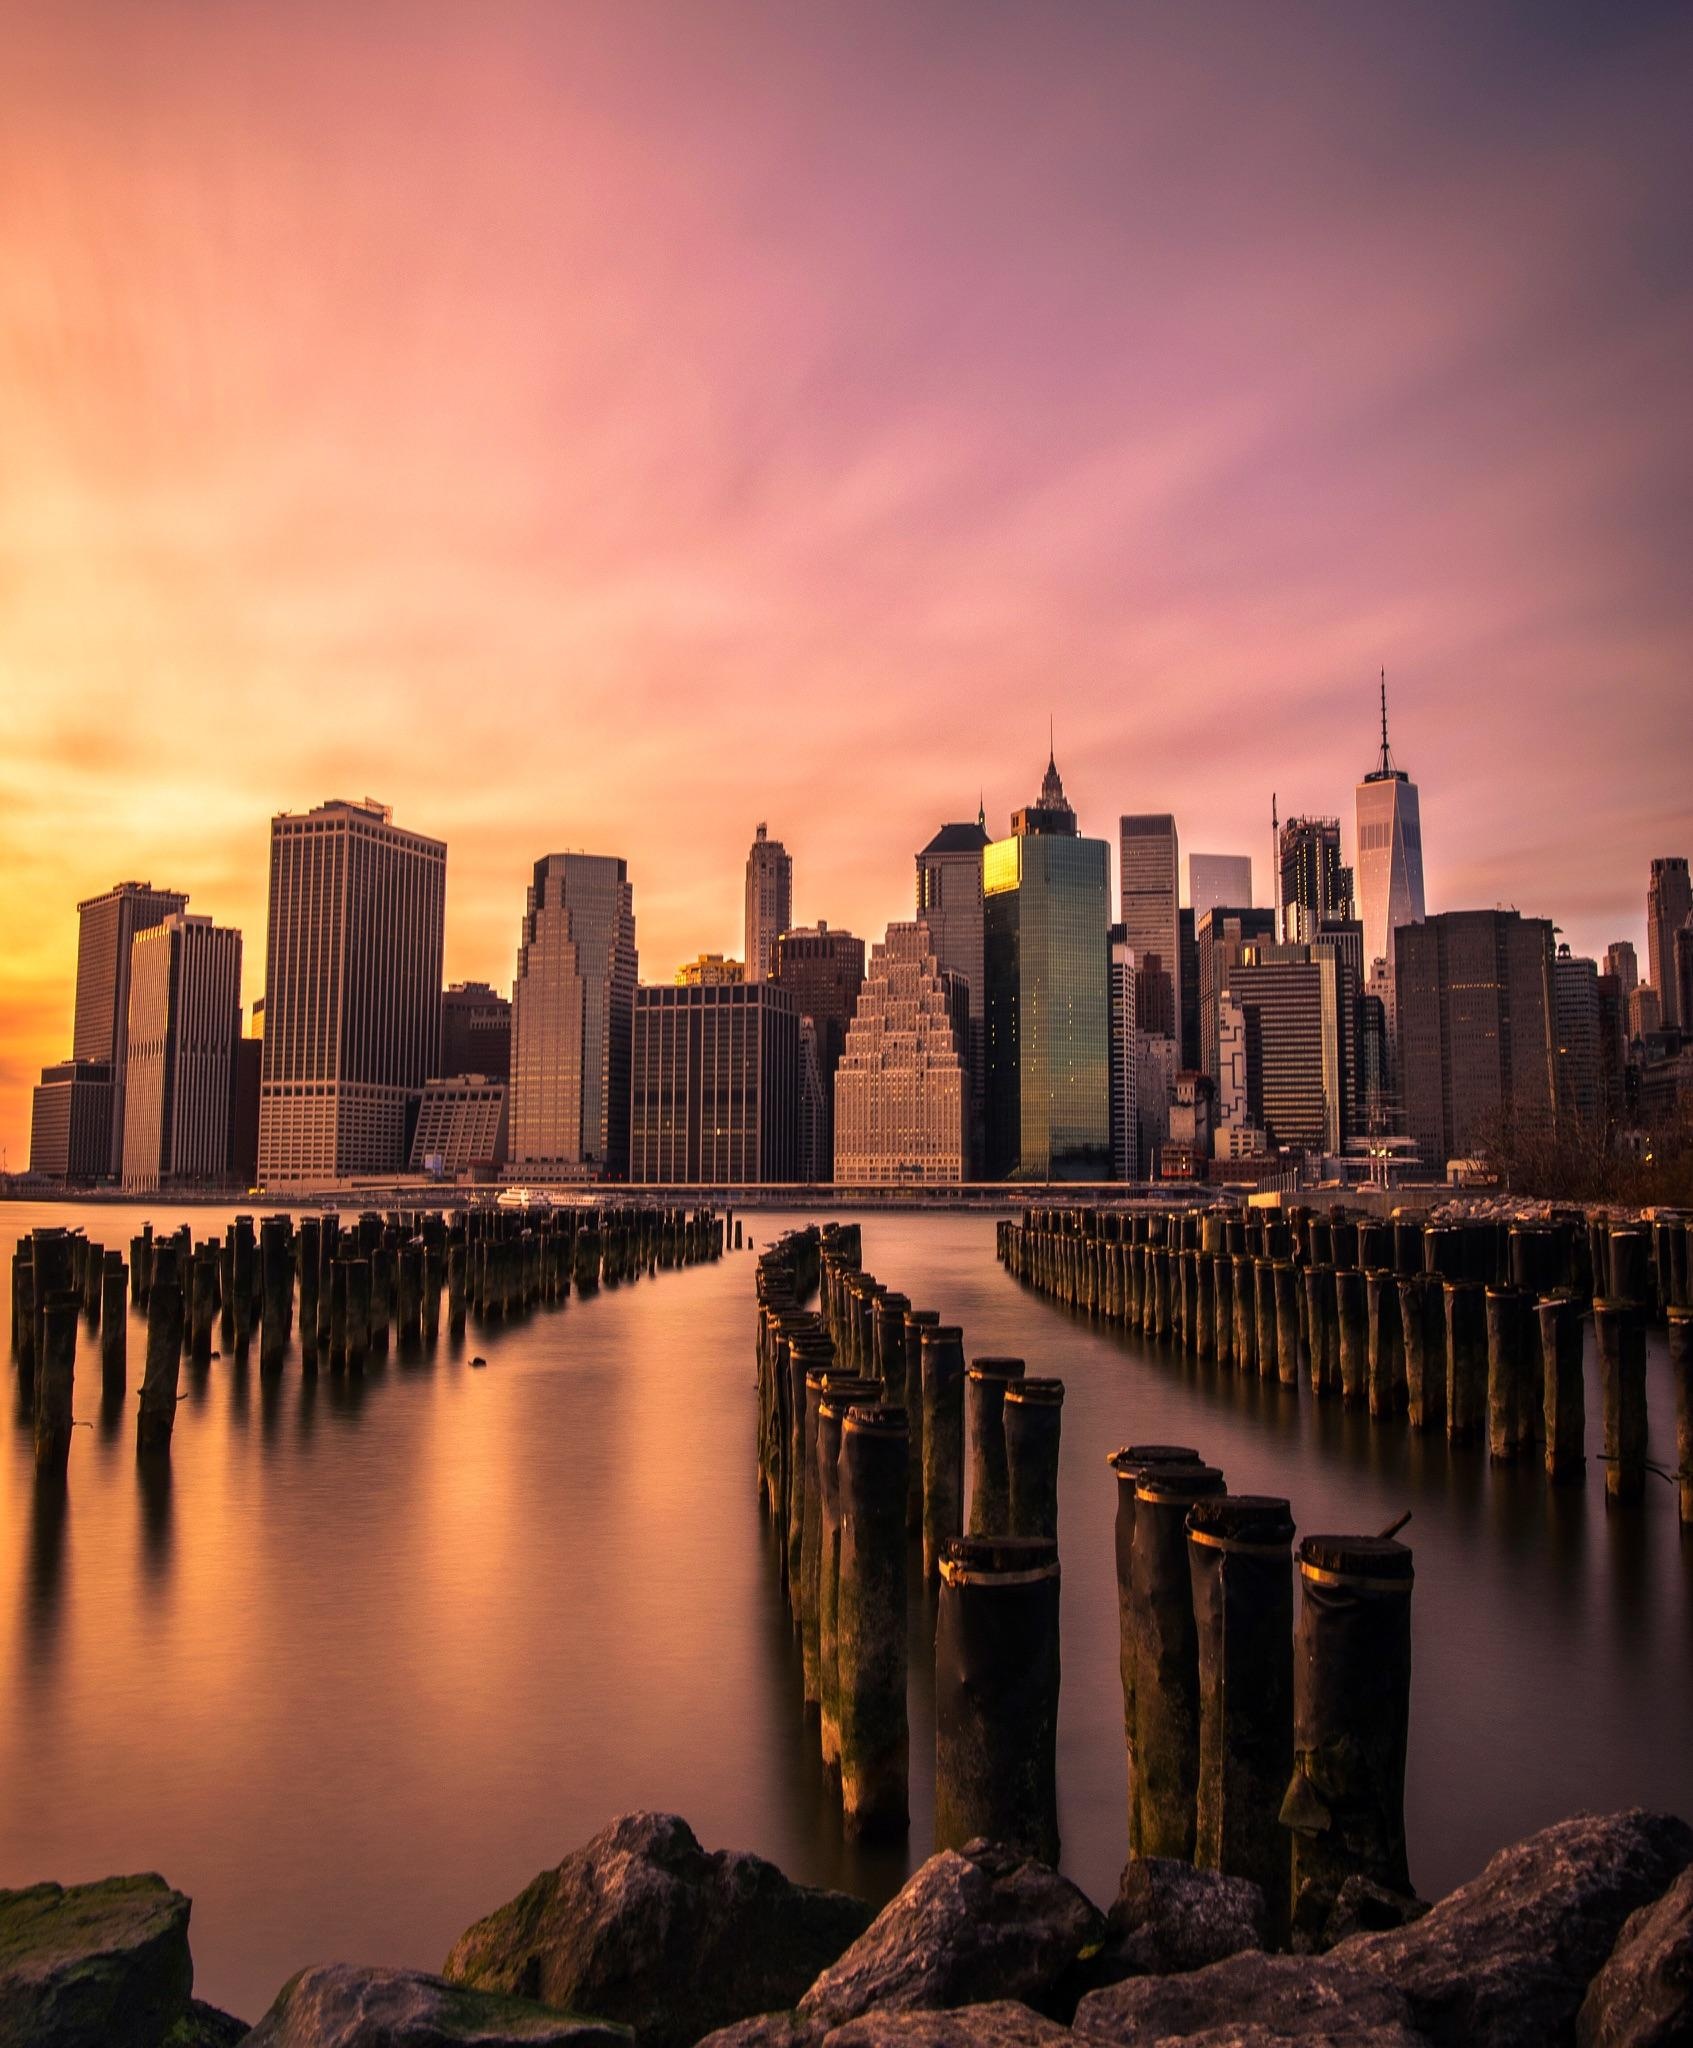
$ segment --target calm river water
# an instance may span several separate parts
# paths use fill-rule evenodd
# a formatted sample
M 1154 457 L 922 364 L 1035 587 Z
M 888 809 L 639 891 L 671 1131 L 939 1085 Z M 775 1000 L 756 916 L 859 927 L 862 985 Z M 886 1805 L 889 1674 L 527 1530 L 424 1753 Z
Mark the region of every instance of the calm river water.
M 707 1844 L 756 1848 L 796 1877 L 887 1895 L 909 1867 L 906 1856 L 856 1857 L 820 1794 L 792 1644 L 754 1483 L 753 1259 L 745 1254 L 608 1292 L 347 1381 L 302 1379 L 296 1352 L 275 1388 L 228 1358 L 185 1380 L 167 1486 L 143 1484 L 132 1449 L 143 1330 L 132 1320 L 126 1408 L 101 1416 L 96 1343 L 83 1338 L 68 1498 L 58 1509 L 36 1498 L 30 1426 L 13 1391 L 0 1444 L 0 1885 L 155 1868 L 192 1895 L 198 1993 L 255 2019 L 288 1974 L 306 1962 L 346 1958 L 437 1967 L 458 1931 L 626 1808 L 680 1810 Z M 1067 1381 L 1062 1479 L 1063 1641 L 1060 1783 L 1065 1868 L 1107 1903 L 1126 1851 L 1108 1450 L 1127 1439 L 1192 1441 L 1240 1491 L 1286 1493 L 1302 1530 L 1377 1530 L 1409 1508 L 1418 1571 L 1409 1813 L 1413 1878 L 1431 1895 L 1469 1876 L 1504 1841 L 1578 1808 L 1653 1802 L 1693 1814 L 1693 1542 L 1679 1539 L 1673 1488 L 1652 1479 L 1643 1509 L 1607 1512 L 1597 1461 L 1585 1487 L 1552 1493 L 1536 1468 L 1506 1468 L 1288 1390 L 1197 1366 L 1054 1308 L 1001 1273 L 985 1216 L 864 1218 L 866 1268 L 964 1327 L 967 1353 L 1013 1353 Z M 0 1253 L 37 1222 L 84 1222 L 92 1238 L 124 1245 L 144 1212 L 165 1229 L 183 1213 L 151 1206 L 0 1210 Z M 931 1847 L 932 1676 L 914 1658 L 911 1860 Z M 1661 1347 L 1653 1344 L 1652 1457 L 1673 1466 L 1673 1421 Z M 751 1216 L 760 1245 L 792 1219 Z M 199 1236 L 226 1219 L 196 1210 Z

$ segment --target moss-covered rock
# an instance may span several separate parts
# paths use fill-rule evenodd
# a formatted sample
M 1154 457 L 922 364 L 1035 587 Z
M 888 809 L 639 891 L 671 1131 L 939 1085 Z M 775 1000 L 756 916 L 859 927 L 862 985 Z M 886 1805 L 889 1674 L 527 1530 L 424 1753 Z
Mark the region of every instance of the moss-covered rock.
M 0 2048 L 160 2048 L 189 2008 L 193 1977 L 188 1941 L 190 1901 L 153 1873 L 66 1887 L 52 1882 L 0 1893 Z
M 626 2028 L 545 2008 L 525 1999 L 467 1989 L 427 1973 L 391 1968 L 338 1964 L 311 1967 L 292 1977 L 246 2040 L 246 2048 L 630 2048 L 632 2037 Z

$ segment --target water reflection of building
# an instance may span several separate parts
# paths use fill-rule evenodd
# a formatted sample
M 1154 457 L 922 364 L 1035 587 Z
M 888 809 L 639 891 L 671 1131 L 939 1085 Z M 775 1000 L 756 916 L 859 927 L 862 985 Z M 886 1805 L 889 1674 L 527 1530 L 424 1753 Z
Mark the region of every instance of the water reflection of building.
M 984 850 L 984 892 L 987 1172 L 991 1177 L 1104 1178 L 1109 1171 L 1108 845 L 1079 835 L 1055 765 L 1050 758 L 1038 802 L 1013 815 L 1013 834 Z
M 845 1184 L 958 1182 L 967 1175 L 969 1090 L 969 991 L 964 979 L 940 968 L 926 923 L 891 923 L 883 941 L 875 945 L 835 1078 L 834 1179 Z

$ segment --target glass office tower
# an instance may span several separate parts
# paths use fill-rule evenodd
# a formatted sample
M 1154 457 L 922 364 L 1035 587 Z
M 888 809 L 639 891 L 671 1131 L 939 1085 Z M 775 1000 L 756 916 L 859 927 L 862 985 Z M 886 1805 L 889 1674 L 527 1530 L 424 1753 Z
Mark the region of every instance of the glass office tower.
M 1014 815 L 1012 835 L 983 850 L 987 1164 L 989 1177 L 1033 1180 L 1109 1178 L 1110 1172 L 1108 931 L 1109 927 L 1109 850 L 1106 842 L 1079 837 L 1054 762 L 1050 761 L 1039 802 Z

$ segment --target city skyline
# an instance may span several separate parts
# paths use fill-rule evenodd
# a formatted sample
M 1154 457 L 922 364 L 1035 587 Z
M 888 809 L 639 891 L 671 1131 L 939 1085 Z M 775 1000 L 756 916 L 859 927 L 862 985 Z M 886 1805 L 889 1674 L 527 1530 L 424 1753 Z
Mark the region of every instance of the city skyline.
M 0 1145 L 22 1162 L 30 1084 L 67 1043 L 72 902 L 144 873 L 245 935 L 252 1001 L 269 816 L 367 790 L 453 847 L 446 976 L 510 985 L 515 881 L 543 848 L 580 846 L 629 860 L 651 960 L 741 950 L 740 870 L 758 818 L 795 853 L 795 918 L 875 935 L 907 911 L 910 853 L 984 794 L 996 831 L 1026 791 L 1053 712 L 1071 801 L 1108 841 L 1121 813 L 1172 811 L 1184 845 L 1252 855 L 1263 892 L 1271 790 L 1288 813 L 1341 814 L 1372 758 L 1377 668 L 1387 667 L 1396 754 L 1421 789 L 1430 908 L 1508 905 L 1556 920 L 1579 954 L 1645 935 L 1639 876 L 1685 840 L 1687 591 L 1677 483 L 1693 460 L 1683 383 L 1693 324 L 1677 224 L 1689 145 L 1675 104 L 1693 27 L 1647 9 L 1536 16 L 1531 56 L 1511 9 L 1488 21 L 1241 10 L 1214 39 L 1179 19 L 858 10 L 761 13 L 760 59 L 715 15 L 524 11 L 493 21 L 419 8 L 405 37 L 261 5 L 227 17 L 69 7 L 18 24 L 0 90 L 10 261 L 0 324 L 4 730 L 0 761 Z M 947 736 L 940 789 L 931 750 L 908 745 L 916 714 Z

